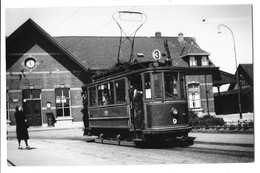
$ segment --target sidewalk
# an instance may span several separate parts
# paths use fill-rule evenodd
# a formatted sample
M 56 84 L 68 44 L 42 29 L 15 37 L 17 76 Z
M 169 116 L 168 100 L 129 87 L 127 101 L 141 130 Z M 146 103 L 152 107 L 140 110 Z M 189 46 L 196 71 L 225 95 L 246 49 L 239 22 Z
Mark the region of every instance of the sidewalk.
M 192 137 L 196 137 L 196 138 L 194 142 L 196 145 L 196 143 L 201 144 L 206 144 L 223 145 L 230 145 L 237 146 L 250 147 L 254 147 L 254 135 L 252 134 L 230 134 L 212 133 L 191 133 L 188 135 Z
M 188 134 L 191 137 L 195 137 L 194 145 L 195 144 L 204 144 L 225 145 L 231 145 L 249 147 L 254 147 L 254 135 L 252 134 L 232 134 L 210 133 L 198 133 L 192 132 Z M 30 138 L 57 139 L 81 140 L 87 141 L 92 139 L 93 141 L 93 137 L 85 136 L 83 136 L 83 127 L 81 126 L 76 126 L 72 127 L 31 127 L 28 129 Z M 15 127 L 12 127 L 8 129 L 8 138 L 16 138 L 16 136 Z
M 74 123 L 69 126 L 53 126 L 55 127 L 49 126 L 32 126 L 28 128 L 29 133 L 31 131 L 49 131 L 58 130 L 73 129 L 83 129 L 84 127 L 82 122 L 78 123 Z M 7 127 L 7 131 L 10 132 L 16 132 L 16 126 L 14 125 Z

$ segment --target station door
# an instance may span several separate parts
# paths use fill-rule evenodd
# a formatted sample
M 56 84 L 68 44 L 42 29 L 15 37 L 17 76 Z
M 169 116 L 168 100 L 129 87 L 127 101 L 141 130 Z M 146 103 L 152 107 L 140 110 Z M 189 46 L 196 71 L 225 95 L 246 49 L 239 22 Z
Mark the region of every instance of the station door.
M 42 124 L 41 107 L 41 90 L 35 89 L 31 89 L 29 90 L 23 90 L 23 109 L 26 116 L 31 127 L 32 126 L 41 126 Z

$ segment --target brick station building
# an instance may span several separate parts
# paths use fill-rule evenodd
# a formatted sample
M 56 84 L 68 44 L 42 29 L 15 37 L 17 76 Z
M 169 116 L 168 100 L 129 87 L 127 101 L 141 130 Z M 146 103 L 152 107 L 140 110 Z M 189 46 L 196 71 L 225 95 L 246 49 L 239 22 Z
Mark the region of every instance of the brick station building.
M 81 37 L 77 36 L 55 37 L 51 36 L 32 20 L 29 19 L 10 35 L 6 40 L 6 80 L 7 106 L 6 113 L 7 123 L 11 125 L 16 125 L 14 114 L 16 105 L 22 105 L 27 116 L 32 126 L 44 126 L 48 124 L 47 113 L 52 113 L 56 121 L 56 125 L 69 125 L 73 123 L 82 123 L 82 105 L 81 86 L 90 82 L 93 74 L 102 72 L 114 66 L 117 62 L 119 41 L 119 37 Z M 153 50 L 157 49 L 161 51 L 162 55 L 161 61 L 165 61 L 166 57 L 166 51 L 171 57 L 173 62 L 173 66 L 178 66 L 187 67 L 186 78 L 186 87 L 189 110 L 193 111 L 199 114 L 215 114 L 213 89 L 214 81 L 220 78 L 219 72 L 219 68 L 214 66 L 209 57 L 210 54 L 199 47 L 194 38 L 190 37 L 184 37 L 182 33 L 175 37 L 163 37 L 160 32 L 156 32 L 155 36 L 151 37 L 137 37 L 135 40 L 134 55 L 134 60 L 141 61 L 153 60 L 152 55 Z M 121 48 L 120 57 L 120 61 L 128 61 L 131 50 L 130 42 L 124 42 Z M 167 41 L 168 52 L 164 46 Z M 137 54 L 142 55 L 142 58 L 136 57 Z

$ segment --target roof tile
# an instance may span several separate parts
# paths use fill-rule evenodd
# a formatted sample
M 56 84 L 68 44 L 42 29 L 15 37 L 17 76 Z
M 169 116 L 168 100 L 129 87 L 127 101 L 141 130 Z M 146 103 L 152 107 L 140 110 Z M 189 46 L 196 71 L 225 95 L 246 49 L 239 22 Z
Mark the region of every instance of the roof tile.
M 92 69 L 108 69 L 114 66 L 117 62 L 118 53 L 119 47 L 119 37 L 111 37 L 95 36 L 89 37 L 79 36 L 75 37 L 71 36 L 67 36 L 65 37 L 54 37 L 58 42 L 70 51 L 73 55 L 81 60 L 81 62 L 85 64 Z M 188 53 L 208 53 L 198 47 L 197 43 L 190 37 L 185 37 L 183 42 L 179 42 L 178 37 L 136 37 L 134 47 L 134 59 L 141 61 L 153 60 L 152 55 L 153 50 L 157 49 L 161 51 L 161 53 L 166 53 L 164 46 L 164 41 L 167 40 L 169 49 L 174 65 L 185 67 L 189 65 L 180 57 L 185 54 L 187 48 L 191 48 Z M 124 62 L 129 61 L 131 52 L 131 43 L 125 39 L 121 47 L 120 56 L 120 62 Z M 137 57 L 136 53 L 143 53 L 144 57 L 140 58 Z M 162 57 L 160 61 L 163 62 L 165 61 L 166 57 Z M 193 42 L 193 44 L 190 43 Z

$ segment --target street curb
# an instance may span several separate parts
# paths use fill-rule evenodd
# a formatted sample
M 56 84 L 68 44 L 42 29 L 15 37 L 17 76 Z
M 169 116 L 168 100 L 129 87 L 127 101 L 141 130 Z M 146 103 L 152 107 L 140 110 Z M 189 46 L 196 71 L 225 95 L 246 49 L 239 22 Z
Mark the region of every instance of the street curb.
M 239 143 L 221 142 L 215 142 L 201 141 L 197 138 L 198 140 L 195 139 L 194 142 L 194 144 L 200 144 L 217 145 L 235 146 L 248 147 L 254 147 L 254 144 L 250 143 Z M 82 135 L 83 133 L 83 127 L 50 127 L 46 128 L 34 128 L 28 129 L 29 132 L 46 131 L 66 130 L 82 130 Z M 76 140 L 80 140 L 88 142 L 89 140 L 91 141 L 92 139 L 86 136 L 75 136 L 71 137 L 57 137 L 52 139 L 63 139 Z M 11 133 L 16 133 L 16 130 L 14 129 L 10 129 L 6 132 Z M 43 138 L 46 139 L 48 139 L 48 137 Z
M 84 128 L 82 127 L 59 127 L 61 128 L 54 127 L 50 127 L 48 128 L 38 128 L 40 129 L 36 128 L 28 128 L 28 132 L 41 131 L 50 131 L 63 130 L 67 130 L 78 129 L 82 129 L 82 132 Z M 16 129 L 7 129 L 7 132 L 10 133 L 16 133 Z
M 194 141 L 194 144 L 202 144 L 215 145 L 219 145 L 234 146 L 248 147 L 252 147 L 253 149 L 254 145 L 254 144 L 239 143 L 232 143 L 218 142 L 212 142 L 198 141 Z

